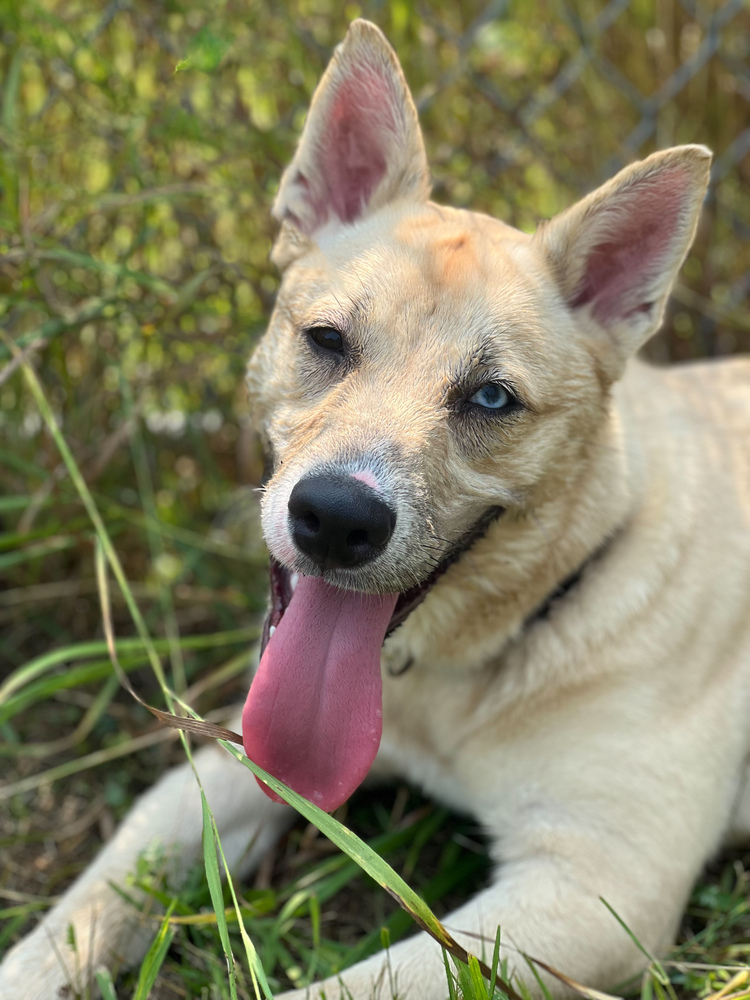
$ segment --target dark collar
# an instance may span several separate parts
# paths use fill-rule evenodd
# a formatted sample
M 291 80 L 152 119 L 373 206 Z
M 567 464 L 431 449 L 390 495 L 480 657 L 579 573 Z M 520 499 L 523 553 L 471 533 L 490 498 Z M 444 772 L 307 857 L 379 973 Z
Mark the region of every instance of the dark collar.
M 547 618 L 553 605 L 577 586 L 580 582 L 586 570 L 597 556 L 598 552 L 586 558 L 583 564 L 561 582 L 547 596 L 525 619 L 522 628 L 522 633 L 532 625 Z
M 554 604 L 576 588 L 586 572 L 592 564 L 600 560 L 610 548 L 619 532 L 610 536 L 582 562 L 578 568 L 560 582 L 535 609 L 525 619 L 522 628 L 521 633 L 525 632 L 532 625 L 547 618 Z
M 521 628 L 518 638 L 524 634 L 531 626 L 546 619 L 549 615 L 553 605 L 575 589 L 581 581 L 588 568 L 608 551 L 616 536 L 614 535 L 608 538 L 581 563 L 578 568 L 560 582 L 525 619 Z M 409 657 L 401 667 L 395 670 L 389 667 L 388 672 L 391 677 L 401 677 L 414 663 L 413 657 Z

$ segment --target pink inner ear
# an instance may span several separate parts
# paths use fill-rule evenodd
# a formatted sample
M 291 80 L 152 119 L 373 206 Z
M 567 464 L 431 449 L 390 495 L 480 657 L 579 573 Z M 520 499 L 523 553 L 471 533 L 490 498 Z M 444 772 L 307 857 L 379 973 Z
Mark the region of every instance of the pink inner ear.
M 386 172 L 388 147 L 397 135 L 393 112 L 393 95 L 388 82 L 371 67 L 363 66 L 350 71 L 341 83 L 333 100 L 329 115 L 327 134 L 321 137 L 321 167 L 328 191 L 328 203 L 343 222 L 351 222 L 360 215 Z
M 612 213 L 609 238 L 599 243 L 590 251 L 584 276 L 571 305 L 577 307 L 593 302 L 593 316 L 602 323 L 649 310 L 653 304 L 650 298 L 653 292 L 654 282 L 663 268 L 669 247 L 681 218 L 688 177 L 684 170 L 674 169 L 638 183 L 618 198 L 614 206 L 606 206 Z

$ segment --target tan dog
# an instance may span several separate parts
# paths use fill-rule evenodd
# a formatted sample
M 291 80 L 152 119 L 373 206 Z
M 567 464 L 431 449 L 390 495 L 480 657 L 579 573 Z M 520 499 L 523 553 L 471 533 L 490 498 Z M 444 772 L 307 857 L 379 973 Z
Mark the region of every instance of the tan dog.
M 511 968 L 525 970 L 518 948 L 593 986 L 611 987 L 641 969 L 645 959 L 599 899 L 605 898 L 649 951 L 670 947 L 693 879 L 725 838 L 750 835 L 750 793 L 746 787 L 750 726 L 750 365 L 746 360 L 655 370 L 629 359 L 659 326 L 670 287 L 692 241 L 709 174 L 710 153 L 700 145 L 671 149 L 639 162 L 529 237 L 485 216 L 429 203 L 429 177 L 416 112 L 395 56 L 377 27 L 355 21 L 319 87 L 295 159 L 283 178 L 274 213 L 284 222 L 274 255 L 285 276 L 270 328 L 252 360 L 248 383 L 270 461 L 262 524 L 272 555 L 273 599 L 268 642 L 244 712 L 245 742 L 249 753 L 327 809 L 344 799 L 368 772 L 401 775 L 483 822 L 499 866 L 493 884 L 445 921 L 471 951 L 501 925 Z M 136 958 L 144 943 L 126 928 L 132 915 L 107 883 L 123 878 L 148 840 L 179 841 L 188 860 L 200 851 L 200 808 L 191 774 L 181 768 L 140 801 L 113 841 L 34 934 L 13 950 L 2 969 L 2 998 L 51 1000 L 67 978 L 47 940 L 76 968 L 65 947 L 67 925 L 74 922 L 83 966 L 105 963 L 113 952 Z M 251 865 L 288 821 L 289 810 L 271 802 L 223 752 L 211 746 L 198 755 L 202 778 L 231 860 L 256 836 Z M 438 1000 L 448 994 L 440 950 L 419 934 L 390 951 L 399 997 Z M 355 1000 L 389 993 L 380 955 L 341 974 Z

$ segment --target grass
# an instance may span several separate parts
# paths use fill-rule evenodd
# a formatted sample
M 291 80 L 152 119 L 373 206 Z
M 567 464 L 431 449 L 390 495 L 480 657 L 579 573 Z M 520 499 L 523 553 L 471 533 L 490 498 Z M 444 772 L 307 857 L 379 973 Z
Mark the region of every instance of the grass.
M 355 9 L 351 5 L 216 3 L 24 4 L 0 0 L 0 326 L 0 643 L 0 954 L 25 933 L 83 869 L 141 791 L 185 755 L 179 740 L 122 689 L 113 672 L 102 622 L 96 551 L 121 564 L 120 581 L 109 585 L 117 659 L 140 695 L 153 706 L 179 698 L 216 723 L 247 693 L 245 676 L 266 600 L 265 558 L 256 518 L 259 460 L 245 421 L 242 368 L 273 302 L 279 278 L 267 261 L 273 231 L 268 212 L 281 166 L 288 161 L 311 89 Z M 474 205 L 528 229 L 636 151 L 620 144 L 639 119 L 611 67 L 644 94 L 657 93 L 709 24 L 714 4 L 630 4 L 600 37 L 587 29 L 601 4 L 560 5 L 534 0 L 484 19 L 484 4 L 361 4 L 394 40 L 419 99 L 439 200 Z M 268 854 L 250 883 L 218 884 L 222 850 L 208 811 L 204 816 L 206 856 L 177 893 L 164 879 L 164 859 L 147 853 L 123 893 L 138 887 L 152 899 L 153 946 L 138 969 L 116 971 L 98 983 L 105 998 L 251 997 L 277 991 L 331 974 L 410 932 L 414 922 L 387 892 L 305 818 Z M 686 359 L 750 349 L 747 177 L 730 154 L 745 124 L 741 46 L 746 13 L 720 29 L 716 52 L 657 113 L 659 142 L 708 141 L 722 162 L 696 251 L 689 259 L 657 354 Z M 453 816 L 403 786 L 356 795 L 336 816 L 417 892 L 440 918 L 490 878 L 487 844 L 470 819 Z M 739 851 L 714 861 L 692 895 L 675 950 L 628 991 L 643 998 L 746 997 L 750 926 L 747 878 L 750 854 Z M 476 963 L 449 965 L 445 993 L 483 999 L 490 988 Z M 584 43 L 590 58 L 558 101 L 531 106 Z M 36 370 L 47 408 L 24 374 L 24 364 Z M 394 877 L 369 856 L 383 882 Z

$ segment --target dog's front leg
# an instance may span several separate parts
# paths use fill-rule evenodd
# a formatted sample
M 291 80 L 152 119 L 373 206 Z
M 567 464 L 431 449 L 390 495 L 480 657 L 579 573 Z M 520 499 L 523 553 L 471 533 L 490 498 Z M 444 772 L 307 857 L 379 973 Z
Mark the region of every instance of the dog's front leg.
M 152 920 L 143 922 L 138 911 L 111 887 L 118 884 L 134 896 L 139 894 L 125 884 L 139 857 L 149 845 L 159 844 L 173 863 L 169 873 L 176 878 L 201 856 L 202 813 L 199 789 L 189 764 L 170 771 L 156 786 L 138 800 L 110 842 L 36 929 L 9 952 L 0 969 L 0 1000 L 52 1000 L 86 994 L 96 968 L 117 963 L 133 964 L 141 959 L 159 925 Z M 269 801 L 246 770 L 221 748 L 212 745 L 199 750 L 194 759 L 209 804 L 216 819 L 228 864 L 251 868 L 294 817 L 292 810 Z M 71 928 L 76 950 L 70 948 Z
M 498 882 L 443 919 L 443 923 L 461 945 L 490 964 L 498 925 L 501 929 L 501 959 L 508 959 L 510 976 L 518 975 L 536 998 L 543 995 L 522 953 L 538 958 L 582 983 L 601 985 L 604 974 L 610 986 L 641 970 L 646 960 L 598 898 L 581 888 L 553 858 L 536 858 L 503 873 Z M 447 1000 L 449 992 L 441 947 L 424 932 L 392 946 L 388 953 L 380 953 L 312 987 L 283 994 L 278 1000 L 394 1000 Z M 552 996 L 569 996 L 570 990 L 538 968 Z
M 647 960 L 601 899 L 605 900 L 651 953 L 661 954 L 670 946 L 690 887 L 704 854 L 705 842 L 694 815 L 684 813 L 654 830 L 654 818 L 660 815 L 633 766 L 634 777 L 631 790 L 626 787 L 631 776 L 621 771 L 619 782 L 599 791 L 561 801 L 563 774 L 542 793 L 529 784 L 515 807 L 501 803 L 501 821 L 494 825 L 495 847 L 500 866 L 493 884 L 442 921 L 462 947 L 490 962 L 498 926 L 501 930 L 502 958 L 508 960 L 510 973 L 521 978 L 536 997 L 542 994 L 523 953 L 544 962 L 580 983 L 602 989 L 612 988 L 642 970 Z M 449 994 L 441 949 L 429 935 L 421 933 L 357 965 L 307 991 L 310 998 L 379 1000 L 445 1000 Z M 554 997 L 566 996 L 569 992 L 561 981 L 537 969 Z M 284 1000 L 301 1000 L 306 991 L 284 994 Z

